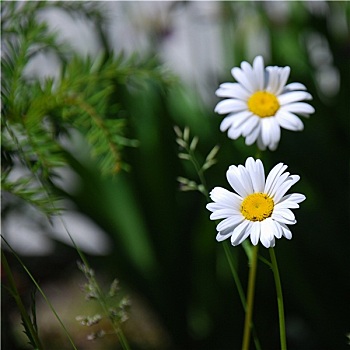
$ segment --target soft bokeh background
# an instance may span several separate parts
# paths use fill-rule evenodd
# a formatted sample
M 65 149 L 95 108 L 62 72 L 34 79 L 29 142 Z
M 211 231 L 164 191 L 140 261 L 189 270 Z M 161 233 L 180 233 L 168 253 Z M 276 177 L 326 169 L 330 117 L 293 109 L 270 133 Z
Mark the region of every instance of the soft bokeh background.
M 86 8 L 95 7 L 104 15 L 97 21 L 77 11 L 71 16 L 68 2 L 65 9 L 52 5 L 37 12 L 37 21 L 45 21 L 71 45 L 76 54 L 95 60 L 101 52 L 125 52 L 126 56 L 136 52 L 144 58 L 153 56 L 179 79 L 166 89 L 151 81 L 131 94 L 119 89 L 114 98 L 125 108 L 128 137 L 139 140 L 139 147 L 124 149 L 123 158 L 130 166 L 129 172 L 122 171 L 113 177 L 102 176 L 95 162 L 86 151 L 84 140 L 77 135 L 71 139 L 69 166 L 61 171 L 61 179 L 56 184 L 65 199 L 66 212 L 62 216 L 77 243 L 86 254 L 100 281 L 107 286 L 116 277 L 132 301 L 130 318 L 125 325 L 125 333 L 133 349 L 239 349 L 242 337 L 244 313 L 224 255 L 223 247 L 215 241 L 215 224 L 210 221 L 204 196 L 196 192 L 181 192 L 176 177 L 183 176 L 197 180 L 192 168 L 179 159 L 173 126 L 190 126 L 191 134 L 199 137 L 198 153 L 203 157 L 217 144 L 221 146 L 217 164 L 205 174 L 209 188 L 216 186 L 229 187 L 224 176 L 230 164 L 241 164 L 256 151 L 254 146 L 246 147 L 243 138 L 233 142 L 218 130 L 222 117 L 212 112 L 218 100 L 214 93 L 220 83 L 233 80 L 229 70 L 244 60 L 251 62 L 256 55 L 262 54 L 267 65 L 291 66 L 290 82 L 302 82 L 312 94 L 316 113 L 304 121 L 305 131 L 298 133 L 283 130 L 280 144 L 276 152 L 263 152 L 267 170 L 280 161 L 288 164 L 290 172 L 302 176 L 294 191 L 304 193 L 307 199 L 296 213 L 298 223 L 292 229 L 294 239 L 277 241 L 276 250 L 283 286 L 289 348 L 298 350 L 349 349 L 346 334 L 350 332 L 349 233 L 349 175 L 350 7 L 348 2 L 110 2 L 85 2 Z M 51 224 L 34 209 L 18 210 L 13 206 L 3 213 L 2 232 L 37 278 L 69 330 L 79 349 L 117 349 L 117 342 L 113 336 L 90 342 L 85 339 L 89 331 L 75 320 L 76 316 L 94 311 L 95 305 L 86 302 L 80 288 L 83 278 L 76 265 L 78 257 L 57 217 Z M 267 266 L 261 263 L 258 268 L 254 320 L 263 349 L 279 349 L 277 306 L 273 277 Z M 26 340 L 21 334 L 20 321 L 12 301 L 3 290 L 2 339 L 4 349 L 26 349 Z M 39 295 L 37 305 L 39 331 L 48 349 L 71 349 L 62 330 Z M 26 70 L 28 76 L 44 81 L 48 76 L 57 77 L 62 67 L 54 56 L 42 54 L 29 61 Z M 242 282 L 246 285 L 248 269 L 246 257 L 241 247 L 231 247 Z M 13 267 L 24 295 L 34 288 L 14 258 Z M 268 257 L 267 251 L 262 248 L 261 255 Z M 4 196 L 3 208 L 9 208 Z

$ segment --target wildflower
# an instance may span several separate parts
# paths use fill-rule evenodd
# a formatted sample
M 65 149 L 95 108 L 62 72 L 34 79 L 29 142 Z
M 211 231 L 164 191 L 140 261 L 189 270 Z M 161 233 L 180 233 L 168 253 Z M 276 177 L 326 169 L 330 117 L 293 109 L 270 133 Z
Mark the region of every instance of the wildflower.
M 303 130 L 303 124 L 296 114 L 307 117 L 316 110 L 310 105 L 300 101 L 313 99 L 311 95 L 305 91 L 306 87 L 300 83 L 291 83 L 286 85 L 290 72 L 290 67 L 264 66 L 263 57 L 257 56 L 254 60 L 252 67 L 248 62 L 242 62 L 241 68 L 236 67 L 231 70 L 232 76 L 236 79 L 237 83 L 223 83 L 216 92 L 216 96 L 228 98 L 216 104 L 215 112 L 222 114 L 228 114 L 221 123 L 220 130 L 224 132 L 228 129 L 228 138 L 235 139 L 242 135 L 247 145 L 257 142 L 259 149 L 265 150 L 267 146 L 271 150 L 275 150 L 280 140 L 281 128 L 296 131 Z
M 237 166 L 231 165 L 227 172 L 227 180 L 236 193 L 231 192 L 221 187 L 216 187 L 211 191 L 210 196 L 214 202 L 207 204 L 207 209 L 211 211 L 210 220 L 225 219 L 217 225 L 218 233 L 216 237 L 217 241 L 222 241 L 230 237 L 232 245 L 236 246 L 240 244 L 249 236 L 253 245 L 257 245 L 259 241 L 267 248 L 275 246 L 275 238 L 285 237 L 291 240 L 292 234 L 287 225 L 291 225 L 296 223 L 295 216 L 291 210 L 299 207 L 298 203 L 304 201 L 306 197 L 304 195 L 296 193 L 285 195 L 292 185 L 296 183 L 300 177 L 286 172 L 287 166 L 282 163 L 277 164 L 270 172 L 265 181 L 265 174 L 263 164 L 259 159 L 255 160 L 250 156 L 246 161 L 245 166 L 241 165 Z

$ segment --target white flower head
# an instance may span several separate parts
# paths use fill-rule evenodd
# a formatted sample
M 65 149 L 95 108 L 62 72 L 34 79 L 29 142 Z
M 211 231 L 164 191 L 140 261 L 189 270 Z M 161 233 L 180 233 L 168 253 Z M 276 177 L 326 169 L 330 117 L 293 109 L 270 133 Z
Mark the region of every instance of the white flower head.
M 287 225 L 291 225 L 296 223 L 295 216 L 291 210 L 299 207 L 298 203 L 304 201 L 306 197 L 302 194 L 295 193 L 286 195 L 286 192 L 298 181 L 300 177 L 286 172 L 287 166 L 282 163 L 277 164 L 270 172 L 265 181 L 265 174 L 263 164 L 259 159 L 255 160 L 250 156 L 246 161 L 245 166 L 241 165 L 237 166 L 231 165 L 227 172 L 227 180 L 236 193 L 231 192 L 221 187 L 216 187 L 211 191 L 210 196 L 213 202 L 206 205 L 206 208 L 213 213 L 209 216 L 211 220 L 223 219 L 217 226 L 218 233 L 216 237 L 217 241 L 222 241 L 230 237 L 232 245 L 236 246 L 240 244 L 249 236 L 253 245 L 257 245 L 259 241 L 267 248 L 275 246 L 275 238 L 280 238 L 283 236 L 288 239 L 292 239 L 292 234 Z
M 241 68 L 234 67 L 231 72 L 237 83 L 223 83 L 216 92 L 217 96 L 227 98 L 218 103 L 215 108 L 215 112 L 222 114 L 228 114 L 223 120 L 220 126 L 221 131 L 228 131 L 228 138 L 235 139 L 242 135 L 247 145 L 257 142 L 258 148 L 264 151 L 267 147 L 271 150 L 275 150 L 280 140 L 281 133 L 280 129 L 283 128 L 294 131 L 303 130 L 303 123 L 296 114 L 307 117 L 316 110 L 310 105 L 300 101 L 313 99 L 311 95 L 305 91 L 306 87 L 300 83 L 291 83 L 286 85 L 290 72 L 290 67 L 265 66 L 262 56 L 257 56 L 254 60 L 252 66 L 245 61 L 241 63 Z

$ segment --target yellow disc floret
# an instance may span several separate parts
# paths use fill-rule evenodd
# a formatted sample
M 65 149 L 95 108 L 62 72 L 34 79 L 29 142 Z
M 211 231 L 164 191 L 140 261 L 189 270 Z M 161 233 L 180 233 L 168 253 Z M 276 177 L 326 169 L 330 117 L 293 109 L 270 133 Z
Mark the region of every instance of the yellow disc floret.
M 280 107 L 278 100 L 275 95 L 266 91 L 257 91 L 249 98 L 248 103 L 248 107 L 251 112 L 258 116 L 262 118 L 267 117 L 274 116 Z
M 253 193 L 245 198 L 242 203 L 241 208 L 241 212 L 246 219 L 252 221 L 262 221 L 271 216 L 273 211 L 274 206 L 274 202 L 272 198 L 270 198 L 267 194 L 261 193 Z

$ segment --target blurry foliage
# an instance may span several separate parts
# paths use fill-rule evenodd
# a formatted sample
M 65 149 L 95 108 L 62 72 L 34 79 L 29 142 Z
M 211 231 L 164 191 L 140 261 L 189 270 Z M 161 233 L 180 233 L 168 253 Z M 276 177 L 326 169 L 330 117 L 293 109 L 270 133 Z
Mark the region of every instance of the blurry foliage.
M 108 293 L 103 291 L 97 282 L 95 277 L 95 273 L 91 268 L 80 262 L 78 262 L 78 267 L 83 273 L 87 281 L 84 285 L 83 288 L 86 300 L 95 300 L 99 305 L 101 314 L 96 314 L 92 316 L 77 316 L 76 320 L 84 326 L 90 327 L 99 324 L 102 319 L 105 318 L 111 323 L 113 331 L 109 333 L 100 327 L 97 331 L 90 333 L 87 337 L 88 340 L 94 340 L 102 337 L 107 334 L 113 334 L 117 335 L 120 342 L 125 342 L 126 346 L 122 349 L 129 349 L 127 346 L 127 342 L 121 330 L 121 324 L 128 319 L 128 310 L 130 306 L 130 300 L 126 297 L 120 297 L 120 289 L 118 280 L 114 279 L 109 289 Z
M 99 170 L 103 174 L 114 174 L 127 167 L 120 154 L 125 146 L 137 146 L 137 141 L 125 137 L 125 107 L 117 97 L 121 89 L 129 91 L 141 88 L 148 80 L 163 83 L 170 78 L 154 59 L 142 59 L 136 55 L 129 57 L 109 55 L 104 51 L 97 59 L 81 57 L 73 52 L 67 45 L 60 42 L 56 33 L 52 33 L 45 22 L 38 22 L 36 18 L 39 12 L 49 7 L 56 7 L 71 11 L 89 10 L 80 3 L 8 2 L 2 5 L 2 157 L 2 189 L 34 205 L 50 215 L 56 208 L 49 204 L 56 198 L 52 196 L 52 181 L 56 174 L 57 168 L 67 165 L 67 144 L 74 129 L 83 135 L 87 142 L 90 152 L 95 159 Z M 27 75 L 25 69 L 34 57 L 45 50 L 55 53 L 60 61 L 61 74 L 58 79 L 48 78 L 41 81 Z M 18 177 L 11 176 L 11 171 L 19 167 L 22 175 Z M 99 18 L 98 11 L 87 15 Z
M 310 119 L 304 120 L 305 130 L 300 133 L 283 130 L 279 147 L 274 153 L 263 153 L 266 170 L 281 161 L 288 164 L 291 172 L 302 176 L 295 190 L 305 194 L 307 199 L 296 214 L 299 223 L 293 227 L 293 241 L 278 240 L 276 250 L 284 290 L 288 335 L 290 349 L 307 350 L 347 349 L 350 310 L 348 277 L 349 271 L 349 180 L 348 173 L 350 76 L 349 71 L 350 7 L 348 2 L 318 2 L 318 7 L 306 2 L 225 2 L 218 3 L 219 13 L 215 19 L 220 23 L 225 61 L 218 77 L 211 83 L 213 101 L 203 101 L 196 90 L 180 84 L 169 85 L 173 80 L 162 68 L 157 60 L 142 56 L 127 57 L 113 54 L 104 31 L 104 16 L 98 13 L 96 3 L 65 2 L 53 3 L 31 2 L 2 4 L 3 52 L 2 125 L 3 189 L 51 214 L 52 210 L 47 190 L 51 200 L 56 167 L 68 164 L 81 176 L 81 188 L 73 195 L 67 195 L 112 237 L 114 244 L 113 254 L 94 261 L 106 274 L 117 275 L 121 282 L 140 295 L 156 314 L 172 342 L 158 348 L 223 350 L 239 348 L 243 329 L 242 321 L 244 314 L 221 247 L 215 240 L 215 226 L 209 219 L 204 197 L 194 191 L 180 192 L 177 177 L 185 174 L 188 179 L 196 179 L 194 171 L 178 159 L 178 147 L 173 128 L 176 124 L 182 129 L 188 125 L 192 134 L 200 138 L 195 151 L 206 156 L 218 143 L 220 151 L 215 158 L 217 164 L 205 172 L 209 189 L 215 186 L 227 187 L 225 172 L 230 164 L 243 164 L 246 157 L 255 154 L 255 146 L 246 147 L 242 139 L 231 141 L 218 128 L 221 118 L 213 113 L 215 90 L 222 81 L 233 81 L 229 70 L 243 60 L 251 60 L 257 42 L 250 39 L 261 33 L 268 44 L 263 53 L 267 65 L 291 66 L 290 81 L 301 81 L 313 95 L 316 112 Z M 49 6 L 56 6 L 75 16 L 82 14 L 94 22 L 103 53 L 97 58 L 83 58 L 76 54 L 43 24 L 35 20 L 36 13 Z M 278 349 L 278 319 L 271 271 L 259 264 L 254 320 L 263 349 Z M 61 73 L 59 80 L 36 81 L 22 74 L 29 59 L 42 50 L 52 52 L 60 59 Z M 76 155 L 86 152 L 84 146 L 73 150 L 63 146 L 72 135 L 72 129 L 83 135 L 93 158 L 82 160 Z M 339 76 L 339 86 L 329 93 L 320 82 L 320 74 L 329 66 Z M 246 283 L 247 267 L 244 252 L 238 247 L 232 250 L 242 282 Z M 327 44 L 322 46 L 332 58 L 325 63 L 316 52 L 312 38 L 315 33 Z M 10 172 L 19 165 L 26 169 L 25 176 L 13 179 Z M 197 2 L 182 2 L 184 12 L 201 5 Z M 148 349 L 153 347 L 138 343 L 136 338 L 131 340 L 133 348 Z M 284 6 L 285 12 L 277 12 L 278 6 Z M 130 168 L 128 173 L 120 170 Z

